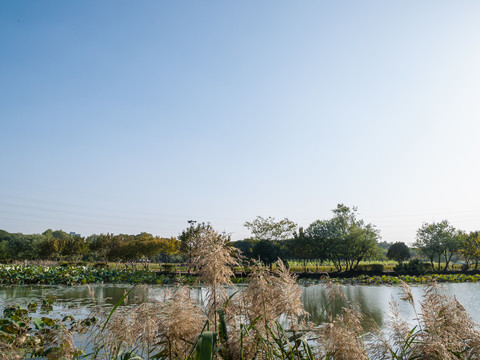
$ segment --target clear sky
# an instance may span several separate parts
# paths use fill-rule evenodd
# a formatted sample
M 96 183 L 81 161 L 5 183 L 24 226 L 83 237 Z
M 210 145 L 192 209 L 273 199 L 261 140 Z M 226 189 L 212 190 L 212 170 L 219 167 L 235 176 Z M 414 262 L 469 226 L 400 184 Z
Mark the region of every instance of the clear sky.
M 143 231 L 162 236 L 177 236 L 190 219 L 210 222 L 218 230 L 230 232 L 234 241 L 250 235 L 242 224 L 259 216 L 287 217 L 305 227 L 317 219 L 329 218 L 337 203 L 358 207 L 359 217 L 378 226 L 383 240 L 412 242 L 421 223 L 448 219 L 454 226 L 468 231 L 480 229 L 480 2 L 476 1 L 155 1 L 28 1 L 7 0 L 0 2 L 0 228 L 11 232 L 38 233 L 50 228 L 89 235 L 93 233 L 138 233 Z

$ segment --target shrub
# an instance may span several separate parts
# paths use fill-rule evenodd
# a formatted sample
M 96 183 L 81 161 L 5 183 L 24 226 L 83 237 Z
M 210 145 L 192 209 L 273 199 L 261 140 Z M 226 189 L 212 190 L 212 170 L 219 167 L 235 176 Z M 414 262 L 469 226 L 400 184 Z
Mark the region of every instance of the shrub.
M 384 265 L 382 264 L 360 264 L 362 265 L 358 265 L 356 268 L 357 271 L 364 271 L 379 272 L 383 272 L 384 270 Z
M 99 269 L 108 268 L 108 264 L 107 263 L 99 262 L 97 264 L 96 262 L 93 266 L 94 268 Z
M 378 272 L 383 272 L 384 270 L 384 265 L 382 264 L 372 264 L 370 265 L 371 271 Z
M 368 265 L 363 265 L 363 264 L 361 265 L 357 265 L 356 270 L 359 271 L 368 271 Z
M 166 264 L 162 264 L 163 269 L 164 271 L 169 273 L 174 271 L 175 270 L 175 266 L 174 264 L 170 264 L 164 263 Z
M 426 273 L 428 268 L 430 264 L 426 264 L 422 262 L 418 259 L 413 259 L 408 262 L 401 265 L 396 266 L 394 269 L 396 273 L 401 275 L 405 274 L 412 275 L 422 275 Z

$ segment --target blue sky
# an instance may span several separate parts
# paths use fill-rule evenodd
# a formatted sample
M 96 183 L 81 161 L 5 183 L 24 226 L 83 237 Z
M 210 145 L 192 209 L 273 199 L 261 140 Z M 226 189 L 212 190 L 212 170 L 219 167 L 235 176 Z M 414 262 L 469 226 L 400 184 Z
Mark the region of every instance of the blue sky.
M 288 217 L 304 227 L 317 219 L 329 218 L 337 203 L 358 207 L 360 218 L 377 225 L 384 240 L 412 242 L 421 223 L 448 219 L 455 226 L 468 231 L 480 229 L 480 141 L 480 3 L 473 1 L 331 2 L 309 1 L 80 1 L 76 2 L 54 1 L 22 2 L 13 0 L 0 2 L 0 228 L 13 232 L 35 233 L 50 228 L 81 233 L 138 233 L 144 231 L 163 236 L 174 236 L 187 226 L 187 220 L 210 221 L 217 229 L 231 232 L 235 241 L 249 235 L 242 223 L 258 216 Z

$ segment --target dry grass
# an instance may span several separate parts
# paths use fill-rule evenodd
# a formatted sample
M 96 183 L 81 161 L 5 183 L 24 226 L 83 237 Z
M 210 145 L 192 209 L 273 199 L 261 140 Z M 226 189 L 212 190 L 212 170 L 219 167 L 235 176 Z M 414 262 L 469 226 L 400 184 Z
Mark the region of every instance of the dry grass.
M 265 328 L 270 327 L 283 316 L 290 327 L 296 326 L 298 318 L 307 314 L 303 307 L 301 299 L 301 289 L 295 281 L 295 277 L 286 268 L 282 261 L 278 260 L 276 271 L 271 271 L 257 263 L 254 267 L 249 280 L 248 286 L 242 294 L 247 312 L 248 319 L 252 322 L 254 319 L 258 318 Z
M 3 339 L 0 339 L 0 360 L 19 360 L 23 357 L 20 356 L 21 348 L 18 348 L 14 346 L 3 341 Z
M 75 345 L 73 339 L 73 334 L 66 329 L 62 329 L 56 333 L 50 346 L 52 350 L 48 353 L 46 358 L 49 360 L 55 360 L 59 359 L 66 360 L 70 360 L 75 359 L 79 349 Z
M 197 237 L 196 246 L 193 251 L 192 264 L 197 270 L 198 276 L 198 280 L 209 287 L 208 292 L 208 311 L 209 319 L 213 322 L 216 332 L 217 326 L 217 309 L 223 306 L 227 298 L 227 293 L 224 287 L 226 285 L 232 285 L 231 277 L 234 276 L 233 267 L 239 265 L 240 254 L 238 249 L 228 245 L 229 241 L 229 237 L 221 234 L 212 229 L 208 228 L 202 230 L 201 236 Z
M 201 331 L 206 319 L 205 313 L 201 307 L 190 299 L 190 293 L 188 288 L 177 288 L 169 298 L 160 304 L 159 315 L 159 321 L 158 334 L 160 342 L 164 342 L 168 350 L 169 354 L 175 354 L 179 358 L 184 359 L 189 351 L 192 347 Z
M 418 336 L 419 339 L 418 350 L 419 355 L 426 359 L 476 359 L 480 358 L 480 334 L 475 324 L 468 315 L 463 306 L 459 303 L 455 297 L 450 297 L 440 294 L 436 283 L 432 283 L 426 290 L 422 303 L 421 325 L 423 329 Z
M 125 310 L 116 311 L 109 322 L 106 331 L 99 331 L 96 340 L 96 347 L 101 350 L 98 354 L 98 359 L 113 358 L 129 351 L 148 357 L 153 353 L 161 353 L 167 359 L 185 359 L 194 345 L 198 336 L 201 332 L 206 320 L 206 316 L 202 308 L 190 298 L 190 288 L 184 287 L 166 291 L 162 302 L 156 302 L 144 303 L 132 308 Z
M 368 359 L 365 348 L 362 336 L 364 332 L 362 325 L 363 317 L 354 304 L 350 304 L 342 309 L 342 312 L 333 319 L 332 305 L 334 302 L 343 300 L 344 296 L 337 285 L 331 282 L 328 278 L 324 278 L 326 286 L 327 296 L 329 301 L 324 311 L 326 311 L 330 320 L 327 324 L 322 325 L 315 330 L 318 336 L 315 347 L 317 359 L 361 360 Z
M 391 316 L 386 333 L 380 333 L 371 347 L 373 358 L 378 359 L 443 359 L 447 360 L 460 359 L 480 359 L 480 333 L 476 325 L 467 314 L 464 308 L 455 297 L 451 297 L 441 294 L 436 283 L 432 283 L 425 291 L 421 305 L 422 311 L 417 317 L 418 325 L 412 330 L 407 322 L 398 314 L 396 303 L 391 300 Z M 412 305 L 416 314 L 414 299 L 407 284 L 403 285 L 404 295 L 402 299 Z
M 274 272 L 258 263 L 254 263 L 247 288 L 233 297 L 226 308 L 226 317 L 229 337 L 225 345 L 225 351 L 227 359 L 262 359 L 271 356 L 273 341 L 273 330 L 277 329 L 277 324 L 281 323 L 286 332 L 293 332 L 305 329 L 307 324 L 304 320 L 307 314 L 303 307 L 301 299 L 301 288 L 296 284 L 295 279 L 280 260 Z
M 363 329 L 361 325 L 362 316 L 354 307 L 344 308 L 343 313 L 336 316 L 334 320 L 320 330 L 320 344 L 319 353 L 321 358 L 344 360 L 361 360 L 368 359 L 365 349 L 362 337 Z
M 399 359 L 408 359 L 414 356 L 415 351 L 414 346 L 406 346 L 410 340 L 415 340 L 415 335 L 410 331 L 412 330 L 410 324 L 400 316 L 397 302 L 392 298 L 390 302 L 390 313 L 385 331 L 379 331 L 375 336 L 375 341 L 370 344 L 369 349 L 371 354 L 374 359 L 396 359 L 395 355 Z

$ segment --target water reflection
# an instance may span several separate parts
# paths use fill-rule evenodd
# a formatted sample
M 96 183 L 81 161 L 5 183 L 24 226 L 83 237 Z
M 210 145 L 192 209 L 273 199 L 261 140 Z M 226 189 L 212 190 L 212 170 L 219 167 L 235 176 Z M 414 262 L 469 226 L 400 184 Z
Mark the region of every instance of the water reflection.
M 39 301 L 42 299 L 49 298 L 53 299 L 55 303 L 76 303 L 80 305 L 89 305 L 94 300 L 103 304 L 112 305 L 118 302 L 132 286 L 126 285 L 108 285 L 74 286 L 70 287 L 58 285 L 50 286 L 9 286 L 0 288 L 0 304 L 14 302 L 18 304 L 25 305 L 32 301 Z M 148 287 L 144 286 L 136 286 L 128 297 L 128 302 L 133 303 L 140 304 L 148 299 Z
M 328 321 L 342 311 L 342 308 L 346 308 L 350 306 L 354 306 L 364 315 L 363 324 L 367 329 L 371 327 L 373 322 L 381 326 L 383 321 L 384 314 L 376 296 L 374 289 L 366 290 L 359 287 L 347 286 L 343 286 L 339 287 L 342 296 L 329 296 L 329 292 L 324 285 L 317 285 L 304 288 L 302 292 L 302 298 L 306 311 L 311 314 L 311 321 L 318 323 Z
M 332 303 L 333 316 L 340 312 L 342 307 L 346 307 L 349 303 L 357 304 L 361 312 L 366 317 L 364 325 L 368 325 L 368 318 L 374 321 L 381 327 L 383 327 L 390 313 L 389 303 L 393 300 L 397 301 L 401 317 L 405 319 L 411 324 L 415 326 L 418 322 L 414 309 L 410 304 L 400 300 L 403 293 L 401 287 L 385 285 L 373 286 L 344 285 L 338 287 L 344 296 L 344 300 L 337 300 Z M 476 323 L 480 323 L 480 287 L 480 283 L 453 283 L 439 285 L 440 291 L 445 294 L 451 296 L 455 296 L 459 302 L 463 304 L 468 313 Z M 304 287 L 302 297 L 306 309 L 312 316 L 312 321 L 319 322 L 328 320 L 328 315 L 322 313 L 324 307 L 330 300 L 327 296 L 327 291 L 324 285 L 314 285 L 316 286 Z M 426 286 L 424 285 L 410 287 L 415 299 L 415 306 L 418 313 L 421 313 L 421 303 Z

